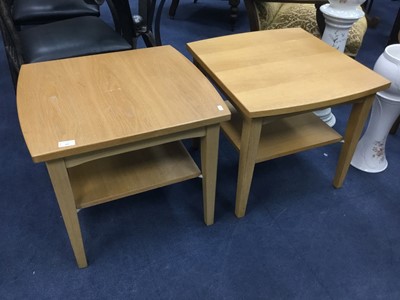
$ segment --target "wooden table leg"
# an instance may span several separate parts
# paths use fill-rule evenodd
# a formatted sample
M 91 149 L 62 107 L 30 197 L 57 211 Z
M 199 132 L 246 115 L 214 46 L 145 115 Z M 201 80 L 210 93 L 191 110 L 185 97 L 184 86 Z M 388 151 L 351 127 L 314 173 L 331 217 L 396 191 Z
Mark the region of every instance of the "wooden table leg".
M 63 159 L 51 161 L 46 163 L 51 180 L 56 196 L 64 221 L 70 241 L 77 263 L 79 268 L 87 267 L 87 261 L 84 248 L 75 202 L 67 171 L 65 163 Z
M 339 188 L 342 186 L 348 170 L 350 165 L 350 163 L 359 140 L 366 120 L 371 109 L 371 107 L 375 98 L 375 95 L 371 95 L 367 97 L 366 96 L 365 100 L 357 103 L 354 103 L 349 118 L 345 134 L 344 141 L 337 166 L 335 176 L 333 182 L 334 187 Z
M 262 126 L 262 119 L 248 119 L 244 118 L 243 123 L 241 136 L 240 153 L 237 186 L 236 198 L 235 213 L 238 218 L 243 217 L 245 214 L 252 180 L 259 143 Z
M 220 126 L 218 125 L 220 124 L 206 127 L 206 135 L 201 138 L 201 160 L 203 180 L 203 198 L 204 216 L 204 220 L 207 225 L 212 225 L 214 222 L 215 200 L 216 185 L 217 171 L 218 151 L 219 141 L 219 134 Z

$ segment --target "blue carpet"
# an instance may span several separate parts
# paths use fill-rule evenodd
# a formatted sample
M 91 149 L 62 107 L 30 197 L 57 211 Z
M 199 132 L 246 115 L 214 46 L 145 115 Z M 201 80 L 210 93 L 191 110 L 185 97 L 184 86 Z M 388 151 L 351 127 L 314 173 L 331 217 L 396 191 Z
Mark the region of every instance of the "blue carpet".
M 221 135 L 215 225 L 208 227 L 203 224 L 201 181 L 195 179 L 80 211 L 79 215 L 89 267 L 81 270 L 77 268 L 45 165 L 32 162 L 22 137 L 17 116 L 14 94 L 3 49 L 0 47 L 0 196 L 0 299 L 364 299 L 400 299 L 400 192 L 399 181 L 400 159 L 400 133 L 388 138 L 387 145 L 388 169 L 379 174 L 369 174 L 350 168 L 343 189 L 334 189 L 331 185 L 340 148 L 337 144 L 269 161 L 256 166 L 246 217 L 238 219 L 233 215 L 238 155 L 226 139 Z M 170 44 L 189 57 L 184 44 L 195 40 L 247 31 L 248 27 L 244 6 L 240 5 L 235 31 L 230 30 L 227 1 L 200 0 L 195 4 L 190 0 L 182 0 L 174 20 L 167 18 L 167 6 L 163 12 L 162 35 L 164 44 Z M 371 68 L 384 49 L 400 2 L 385 0 L 375 0 L 371 14 L 382 18 L 377 28 L 369 29 L 357 60 Z M 343 132 L 350 107 L 345 106 L 334 110 L 337 118 L 337 130 Z M 199 159 L 197 151 L 192 153 L 195 159 Z

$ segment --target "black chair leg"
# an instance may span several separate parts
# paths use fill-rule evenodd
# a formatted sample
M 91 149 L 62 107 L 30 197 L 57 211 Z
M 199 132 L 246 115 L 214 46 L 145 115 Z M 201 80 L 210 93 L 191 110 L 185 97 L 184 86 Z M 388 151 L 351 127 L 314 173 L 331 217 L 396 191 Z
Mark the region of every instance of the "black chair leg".
M 236 22 L 238 15 L 238 5 L 240 4 L 240 0 L 229 0 L 230 10 L 230 18 L 231 30 L 233 31 L 235 27 Z
M 391 31 L 387 45 L 398 43 L 399 43 L 400 24 L 400 9 L 399 9 Z
M 366 21 L 367 19 L 367 24 L 369 28 L 375 28 L 378 24 L 380 22 L 380 18 L 376 16 L 371 16 L 370 13 L 372 7 L 373 1 L 374 0 L 369 0 L 365 2 L 361 5 L 361 6 L 365 13 Z
M 179 0 L 172 0 L 169 10 L 169 16 L 172 20 L 175 17 L 176 11 L 179 4 Z
M 157 44 L 154 36 L 152 32 L 149 31 L 142 34 L 142 37 L 144 41 L 146 46 L 149 47 L 153 47 L 157 46 Z
M 238 15 L 238 7 L 240 3 L 240 0 L 229 0 L 230 10 L 230 22 L 232 31 L 234 30 L 236 22 Z M 172 19 L 174 19 L 178 5 L 179 5 L 180 0 L 172 0 L 169 10 L 169 17 Z M 194 3 L 197 3 L 197 0 L 194 0 Z

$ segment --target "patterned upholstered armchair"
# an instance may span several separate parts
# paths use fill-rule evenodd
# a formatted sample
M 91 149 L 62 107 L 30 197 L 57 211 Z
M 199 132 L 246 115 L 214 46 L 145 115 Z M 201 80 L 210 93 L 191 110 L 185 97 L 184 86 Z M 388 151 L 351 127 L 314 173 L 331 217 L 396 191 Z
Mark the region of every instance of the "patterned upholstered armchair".
M 397 16 L 394 22 L 389 38 L 388 45 L 398 43 L 400 43 L 400 7 L 397 13 Z M 393 125 L 390 131 L 391 134 L 396 134 L 397 131 L 400 126 L 400 116 L 399 116 Z
M 254 31 L 259 30 L 300 27 L 318 37 L 321 37 L 325 24 L 323 14 L 317 9 L 328 1 L 324 0 L 264 0 L 244 0 L 248 14 L 250 25 L 250 30 Z M 367 29 L 367 24 L 365 16 L 355 23 L 350 30 L 345 50 L 345 53 L 350 56 L 355 57 L 361 45 L 365 33 Z

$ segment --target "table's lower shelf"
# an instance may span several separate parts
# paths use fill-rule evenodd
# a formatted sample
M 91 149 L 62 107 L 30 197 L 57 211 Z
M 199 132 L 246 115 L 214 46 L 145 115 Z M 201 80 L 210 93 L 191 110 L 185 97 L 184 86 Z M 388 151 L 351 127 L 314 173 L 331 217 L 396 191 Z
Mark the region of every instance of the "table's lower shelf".
M 68 169 L 70 180 L 74 195 L 77 208 L 81 208 L 88 207 L 120 198 L 178 182 L 199 176 L 201 172 L 181 142 L 174 142 L 166 144 L 95 160 Z
M 275 120 L 269 123 L 263 125 L 256 162 L 259 162 L 291 154 L 313 148 L 341 141 L 343 137 L 312 113 L 311 112 Z M 242 116 L 233 109 L 231 120 L 220 124 L 224 132 L 234 145 L 239 152 L 240 146 L 242 126 Z

